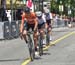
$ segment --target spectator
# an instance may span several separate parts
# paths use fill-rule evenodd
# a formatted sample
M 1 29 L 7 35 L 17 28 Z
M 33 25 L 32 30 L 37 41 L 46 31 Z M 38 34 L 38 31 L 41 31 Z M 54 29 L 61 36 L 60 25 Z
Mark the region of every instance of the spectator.
M 64 18 L 65 25 L 66 27 L 68 23 L 68 19 L 66 15 Z
M 11 23 L 11 10 L 6 10 L 7 15 L 9 23 L 10 21 Z

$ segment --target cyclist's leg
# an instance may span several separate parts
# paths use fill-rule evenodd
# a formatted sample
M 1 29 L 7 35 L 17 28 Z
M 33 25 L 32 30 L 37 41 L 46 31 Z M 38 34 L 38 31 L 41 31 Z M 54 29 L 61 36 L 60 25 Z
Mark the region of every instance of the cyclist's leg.
M 48 31 L 48 34 L 51 36 L 51 31 L 52 29 L 51 24 L 51 20 L 49 20 L 51 19 L 47 20 L 48 29 L 47 27 Z M 50 40 L 51 38 L 50 36 Z
M 45 37 L 45 33 L 44 29 L 45 27 L 45 23 L 41 23 L 43 24 L 38 25 L 38 29 L 43 39 L 43 45 L 47 44 L 46 43 Z
M 49 27 L 50 33 L 50 42 L 52 39 L 52 26 Z
M 27 42 L 26 38 L 27 32 L 25 29 L 23 32 L 23 38 L 27 44 Z
M 45 33 L 44 31 L 45 23 L 41 23 L 43 24 L 38 25 L 38 29 L 42 36 L 43 38 Z
M 27 31 L 29 30 L 30 26 L 26 21 L 25 26 L 23 32 L 23 38 L 27 44 L 26 34 L 27 36 Z
M 33 35 L 34 39 L 35 51 L 37 51 L 37 28 Z M 32 24 L 31 27 L 33 31 L 34 29 L 34 25 L 36 24 Z
M 35 51 L 37 51 L 37 32 L 35 32 L 34 35 L 34 41 L 35 47 Z

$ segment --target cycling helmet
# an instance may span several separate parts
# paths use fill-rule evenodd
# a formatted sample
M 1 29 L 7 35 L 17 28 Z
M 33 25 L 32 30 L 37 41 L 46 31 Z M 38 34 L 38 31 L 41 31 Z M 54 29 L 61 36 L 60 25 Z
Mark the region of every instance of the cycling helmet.
M 27 6 L 24 10 L 25 13 L 30 13 L 30 8 L 28 7 Z
M 48 13 L 50 12 L 49 9 L 47 9 L 43 12 Z
M 42 12 L 41 11 L 37 11 L 36 14 L 37 17 L 42 17 Z

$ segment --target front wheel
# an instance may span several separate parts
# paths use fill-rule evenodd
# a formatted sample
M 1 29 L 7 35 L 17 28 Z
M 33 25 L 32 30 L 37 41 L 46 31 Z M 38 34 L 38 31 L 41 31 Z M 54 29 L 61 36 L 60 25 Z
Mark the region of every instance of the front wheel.
M 33 61 L 35 57 L 35 52 L 34 45 L 33 41 L 29 35 L 29 39 L 28 46 L 30 55 L 31 61 Z
M 48 46 L 50 42 L 50 35 L 47 31 L 46 36 L 46 45 Z
M 38 38 L 39 44 L 38 42 L 39 48 L 39 54 L 40 56 L 43 55 L 43 37 L 42 39 L 41 34 Z

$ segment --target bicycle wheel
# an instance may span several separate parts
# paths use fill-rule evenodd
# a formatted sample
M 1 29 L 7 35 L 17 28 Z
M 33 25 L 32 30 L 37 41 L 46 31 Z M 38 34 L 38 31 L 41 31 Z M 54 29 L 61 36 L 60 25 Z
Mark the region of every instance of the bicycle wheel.
M 48 46 L 50 42 L 50 36 L 47 30 L 46 37 L 46 45 Z
M 41 35 L 40 34 L 38 38 L 39 44 L 38 42 L 39 48 L 39 54 L 40 56 L 43 55 L 43 39 Z
M 33 34 L 29 35 L 28 36 L 29 40 L 28 41 L 28 46 L 30 55 L 31 61 L 33 61 L 35 57 L 35 52 L 33 40 L 31 37 L 33 37 L 31 35 Z

